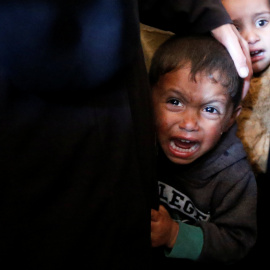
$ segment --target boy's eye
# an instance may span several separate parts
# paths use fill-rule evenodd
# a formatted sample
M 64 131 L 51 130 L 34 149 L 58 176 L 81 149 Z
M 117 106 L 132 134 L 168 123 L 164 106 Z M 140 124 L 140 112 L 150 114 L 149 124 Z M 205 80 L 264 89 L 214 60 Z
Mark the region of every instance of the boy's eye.
M 175 106 L 182 106 L 182 104 L 179 100 L 175 99 L 171 99 L 167 102 Z
M 267 20 L 261 19 L 262 20 L 257 20 L 255 24 L 257 28 L 258 27 L 262 27 L 264 26 L 269 22 Z
M 240 26 L 239 26 L 236 24 L 234 24 L 234 25 L 239 32 L 241 31 Z
M 203 109 L 205 110 L 203 111 L 210 113 L 218 114 L 218 111 L 213 107 L 207 107 Z

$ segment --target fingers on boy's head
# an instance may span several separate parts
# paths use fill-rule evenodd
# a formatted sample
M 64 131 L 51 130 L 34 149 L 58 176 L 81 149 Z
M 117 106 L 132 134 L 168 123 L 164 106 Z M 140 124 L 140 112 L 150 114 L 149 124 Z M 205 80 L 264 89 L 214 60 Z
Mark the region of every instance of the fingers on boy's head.
M 235 106 L 238 106 L 241 99 L 241 96 L 243 81 L 238 74 L 233 61 L 225 47 L 211 36 L 204 35 L 181 37 L 175 35 L 161 45 L 155 53 L 151 65 L 149 73 L 150 84 L 153 86 L 158 82 L 160 76 L 172 71 L 177 70 L 187 65 L 189 65 L 191 69 L 190 79 L 196 80 L 196 74 L 203 73 L 217 83 L 221 84 L 226 88 L 227 88 L 230 95 Z

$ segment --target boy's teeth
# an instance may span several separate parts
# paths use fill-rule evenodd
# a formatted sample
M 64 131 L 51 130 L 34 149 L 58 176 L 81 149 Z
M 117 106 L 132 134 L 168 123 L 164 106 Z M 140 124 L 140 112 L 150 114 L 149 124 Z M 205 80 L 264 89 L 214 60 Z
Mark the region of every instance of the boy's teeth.
M 172 148 L 178 151 L 185 152 L 192 152 L 196 150 L 199 146 L 198 143 L 195 143 L 192 147 L 188 148 L 181 148 L 177 146 L 176 145 L 172 140 L 170 143 L 170 144 Z M 180 140 L 183 142 L 189 142 L 191 141 L 184 140 Z
M 190 143 L 190 141 L 188 140 L 181 139 L 181 142 Z
M 249 54 L 252 56 L 262 53 L 262 51 L 260 50 L 256 50 L 258 51 L 254 51 Z

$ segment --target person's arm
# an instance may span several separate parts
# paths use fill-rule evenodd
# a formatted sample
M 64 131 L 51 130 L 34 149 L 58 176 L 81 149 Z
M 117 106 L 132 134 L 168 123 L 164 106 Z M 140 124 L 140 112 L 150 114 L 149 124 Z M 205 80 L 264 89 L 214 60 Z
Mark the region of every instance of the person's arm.
M 251 62 L 247 43 L 239 34 L 233 25 L 231 20 L 220 0 L 192 0 L 188 1 L 184 0 L 169 0 L 165 1 L 155 0 L 138 0 L 139 6 L 140 21 L 145 24 L 164 30 L 167 30 L 181 35 L 195 33 L 206 33 L 211 31 L 214 37 L 226 47 L 234 62 L 240 77 L 245 78 L 243 93 L 244 98 L 249 88 L 250 80 L 252 73 Z
M 201 222 L 196 226 L 191 225 L 179 222 L 179 231 L 178 236 L 172 249 L 165 249 L 165 253 L 167 257 L 176 258 L 184 258 L 196 261 L 218 261 L 226 264 L 238 261 L 248 254 L 250 248 L 254 245 L 256 238 L 256 188 L 253 174 L 247 174 L 244 179 L 238 182 L 235 186 L 230 189 L 217 206 L 209 222 Z M 222 194 L 223 191 L 217 190 L 217 193 Z
M 233 60 L 237 70 L 240 77 L 245 78 L 243 87 L 242 98 L 246 97 L 250 84 L 250 80 L 253 74 L 249 50 L 247 42 L 243 39 L 233 24 L 226 24 L 212 30 L 212 35 L 220 42 L 224 45 L 230 54 Z
M 224 24 L 232 23 L 231 19 L 222 4 L 220 0 L 188 0 L 190 1 L 182 0 L 138 0 L 139 6 L 140 21 L 145 24 L 165 30 L 171 31 L 176 34 L 191 33 L 206 33 Z
M 179 221 L 174 221 L 163 206 L 160 206 L 159 211 L 155 211 L 155 215 L 152 215 L 151 230 L 152 247 L 164 246 L 164 250 L 167 257 L 172 258 L 182 258 L 197 261 L 218 261 L 224 263 L 231 263 L 239 260 L 246 256 L 250 249 L 254 245 L 256 238 L 256 185 L 253 173 L 247 173 L 243 179 L 238 181 L 236 185 L 228 184 L 218 186 L 212 199 L 213 203 L 211 217 L 208 222 L 198 222 L 195 226 Z M 178 225 L 177 230 L 174 224 Z
M 163 245 L 169 248 L 173 248 L 174 244 L 175 244 L 178 233 L 179 227 L 178 223 L 171 218 L 170 215 L 164 206 L 160 205 L 158 210 L 151 209 L 151 237 L 152 247 L 158 247 Z
M 151 214 L 151 237 L 152 247 L 165 246 L 165 253 L 167 257 L 178 258 L 182 258 L 194 260 L 197 260 L 202 250 L 203 242 L 203 233 L 201 228 L 197 226 L 188 225 L 180 221 L 176 221 L 171 218 L 169 213 L 163 205 L 160 205 L 158 211 L 152 209 Z
M 240 166 L 236 166 L 231 173 L 225 170 L 221 176 L 228 180 L 226 180 L 215 188 L 215 192 L 212 201 L 212 206 L 213 208 L 209 222 L 201 222 L 198 224 L 202 229 L 204 237 L 204 242 L 201 254 L 198 260 L 201 261 L 219 261 L 225 263 L 233 263 L 242 259 L 246 256 L 256 241 L 257 233 L 257 219 L 256 215 L 257 199 L 257 189 L 254 175 L 251 171 L 247 173 L 233 185 L 228 182 L 234 183 L 223 175 L 239 175 L 244 168 Z

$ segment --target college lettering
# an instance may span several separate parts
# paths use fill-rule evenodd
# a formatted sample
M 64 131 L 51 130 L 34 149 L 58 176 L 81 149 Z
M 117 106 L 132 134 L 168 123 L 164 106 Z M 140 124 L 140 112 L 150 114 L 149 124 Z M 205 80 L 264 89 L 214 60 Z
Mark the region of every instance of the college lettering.
M 199 220 L 206 221 L 210 218 L 210 214 L 205 214 L 195 207 L 194 203 L 184 194 L 178 191 L 172 187 L 164 183 L 159 181 L 159 194 L 160 200 L 172 209 L 174 209 L 186 215 L 195 220 Z

